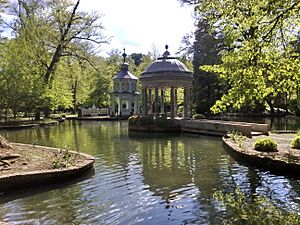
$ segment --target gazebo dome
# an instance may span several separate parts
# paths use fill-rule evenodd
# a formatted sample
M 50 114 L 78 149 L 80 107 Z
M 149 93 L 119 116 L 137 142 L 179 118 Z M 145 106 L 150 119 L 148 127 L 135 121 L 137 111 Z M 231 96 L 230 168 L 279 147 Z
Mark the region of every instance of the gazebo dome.
M 160 87 L 169 86 L 179 87 L 188 86 L 192 86 L 192 81 L 193 77 L 191 71 L 189 71 L 187 67 L 175 57 L 171 57 L 168 50 L 168 46 L 166 44 L 166 50 L 161 58 L 160 57 L 151 64 L 142 72 L 140 80 L 144 86 L 151 87 Z
M 184 64 L 174 57 L 169 57 L 170 53 L 166 50 L 163 55 L 164 56 L 160 57 L 151 64 L 143 71 L 142 76 L 144 76 L 148 74 L 152 74 L 171 73 L 183 73 L 192 74 Z

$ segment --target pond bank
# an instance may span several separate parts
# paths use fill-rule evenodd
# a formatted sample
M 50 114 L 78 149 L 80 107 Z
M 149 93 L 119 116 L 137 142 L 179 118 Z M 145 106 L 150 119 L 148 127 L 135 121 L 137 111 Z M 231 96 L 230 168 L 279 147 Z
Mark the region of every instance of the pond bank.
M 249 164 L 263 168 L 268 169 L 280 174 L 289 174 L 299 176 L 300 166 L 300 150 L 294 149 L 290 146 L 291 141 L 295 136 L 295 134 L 281 134 L 270 133 L 269 137 L 276 141 L 278 144 L 278 152 L 262 152 L 254 150 L 253 146 L 257 139 L 263 138 L 267 136 L 263 135 L 251 138 L 247 138 L 243 141 L 236 143 L 228 137 L 226 136 L 223 137 L 223 143 L 226 150 L 231 154 L 238 159 L 243 161 L 244 163 Z
M 54 126 L 59 124 L 59 122 L 63 122 L 65 120 L 49 120 L 45 121 L 36 121 L 38 122 L 31 121 L 33 122 L 28 121 L 24 122 L 8 124 L 1 124 L 0 122 L 0 129 L 21 129 L 32 128 L 41 127 L 50 126 Z
M 248 137 L 252 137 L 254 135 L 268 134 L 269 128 L 267 124 L 251 123 L 231 121 L 214 120 L 202 119 L 179 119 L 159 118 L 155 119 L 151 117 L 133 116 L 129 118 L 129 130 L 134 131 L 171 132 L 183 132 L 201 134 L 205 135 L 222 136 L 231 131 L 237 131 Z
M 86 154 L 54 148 L 24 144 L 16 143 L 9 143 L 9 147 L 0 147 L 0 192 L 8 192 L 26 187 L 36 186 L 43 184 L 55 183 L 80 176 L 91 170 L 92 170 L 95 159 L 91 156 Z

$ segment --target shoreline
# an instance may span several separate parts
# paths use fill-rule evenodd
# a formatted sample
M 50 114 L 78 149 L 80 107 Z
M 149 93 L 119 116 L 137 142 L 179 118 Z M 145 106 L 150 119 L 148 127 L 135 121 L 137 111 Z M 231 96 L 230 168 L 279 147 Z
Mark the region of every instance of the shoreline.
M 253 145 L 255 141 L 260 138 L 266 136 L 258 136 L 251 139 L 247 138 L 242 144 L 242 146 L 239 144 L 234 142 L 228 137 L 224 136 L 222 139 L 225 150 L 229 152 L 236 159 L 241 161 L 246 164 L 269 170 L 278 174 L 289 175 L 300 177 L 299 170 L 300 172 L 300 150 L 291 148 L 290 143 L 291 139 L 295 136 L 291 134 L 272 134 L 271 132 L 270 137 L 277 142 L 279 147 L 277 152 L 262 152 L 254 150 Z
M 45 184 L 57 183 L 57 181 L 64 181 L 78 177 L 83 175 L 88 172 L 92 170 L 95 159 L 94 157 L 87 154 L 73 151 L 67 151 L 71 155 L 76 155 L 77 161 L 72 165 L 68 166 L 65 168 L 53 168 L 49 167 L 46 163 L 41 162 L 41 165 L 37 165 L 38 168 L 26 168 L 27 165 L 31 163 L 35 165 L 36 161 L 30 161 L 26 164 L 24 161 L 21 165 L 24 165 L 24 168 L 15 168 L 13 172 L 5 171 L 4 166 L 0 172 L 0 192 L 4 193 L 13 191 L 17 189 L 22 189 L 25 187 L 32 187 L 40 185 Z M 23 150 L 17 152 L 20 156 L 21 159 L 27 156 L 23 156 L 28 153 L 27 150 L 36 151 L 40 158 L 44 156 L 42 155 L 48 154 L 52 156 L 62 151 L 61 149 L 49 147 L 41 146 L 35 146 L 27 144 L 15 143 L 9 143 L 14 148 L 10 150 L 8 150 L 15 154 L 14 149 L 23 149 Z M 7 163 L 16 167 L 16 162 L 12 161 Z M 24 155 L 22 155 L 19 153 L 24 150 Z M 35 155 L 31 156 L 29 157 L 38 157 Z M 45 161 L 49 160 L 47 158 Z M 17 161 L 18 159 L 14 160 Z

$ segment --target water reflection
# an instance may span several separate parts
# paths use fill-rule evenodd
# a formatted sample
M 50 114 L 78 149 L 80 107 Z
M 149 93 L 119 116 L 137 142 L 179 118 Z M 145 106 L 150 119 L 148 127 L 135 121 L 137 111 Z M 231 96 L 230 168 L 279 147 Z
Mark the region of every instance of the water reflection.
M 248 194 L 255 193 L 277 201 L 280 206 L 288 208 L 299 207 L 300 185 L 299 180 L 273 174 L 269 172 L 250 167 L 240 164 L 234 160 L 224 151 L 220 138 L 197 135 L 185 134 L 128 133 L 127 128 L 127 122 L 86 122 L 68 121 L 60 126 L 41 129 L 31 129 L 27 130 L 0 132 L 11 141 L 15 141 L 62 147 L 67 146 L 78 151 L 91 154 L 96 157 L 95 170 L 95 175 L 79 182 L 64 187 L 26 195 L 0 198 L 0 220 L 9 222 L 34 224 L 39 222 L 45 224 L 127 224 L 220 224 L 218 207 L 212 196 L 215 190 L 231 192 L 237 187 Z

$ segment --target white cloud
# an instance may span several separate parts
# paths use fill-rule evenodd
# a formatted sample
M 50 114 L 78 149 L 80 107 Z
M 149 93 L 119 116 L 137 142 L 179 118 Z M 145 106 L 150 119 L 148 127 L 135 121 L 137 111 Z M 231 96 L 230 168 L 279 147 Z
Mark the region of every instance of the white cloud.
M 179 2 L 175 0 L 96 0 L 92 1 L 88 0 L 81 0 L 81 7 L 86 10 L 91 10 L 98 11 L 105 16 L 102 19 L 108 36 L 112 36 L 112 41 L 107 49 L 122 49 L 125 47 L 127 52 L 130 54 L 134 52 L 139 53 L 146 53 L 152 51 L 152 46 L 156 44 L 161 53 L 164 49 L 165 44 L 169 44 L 169 50 L 173 55 L 179 49 L 182 37 L 186 34 L 194 30 L 192 15 L 192 8 L 181 7 Z

